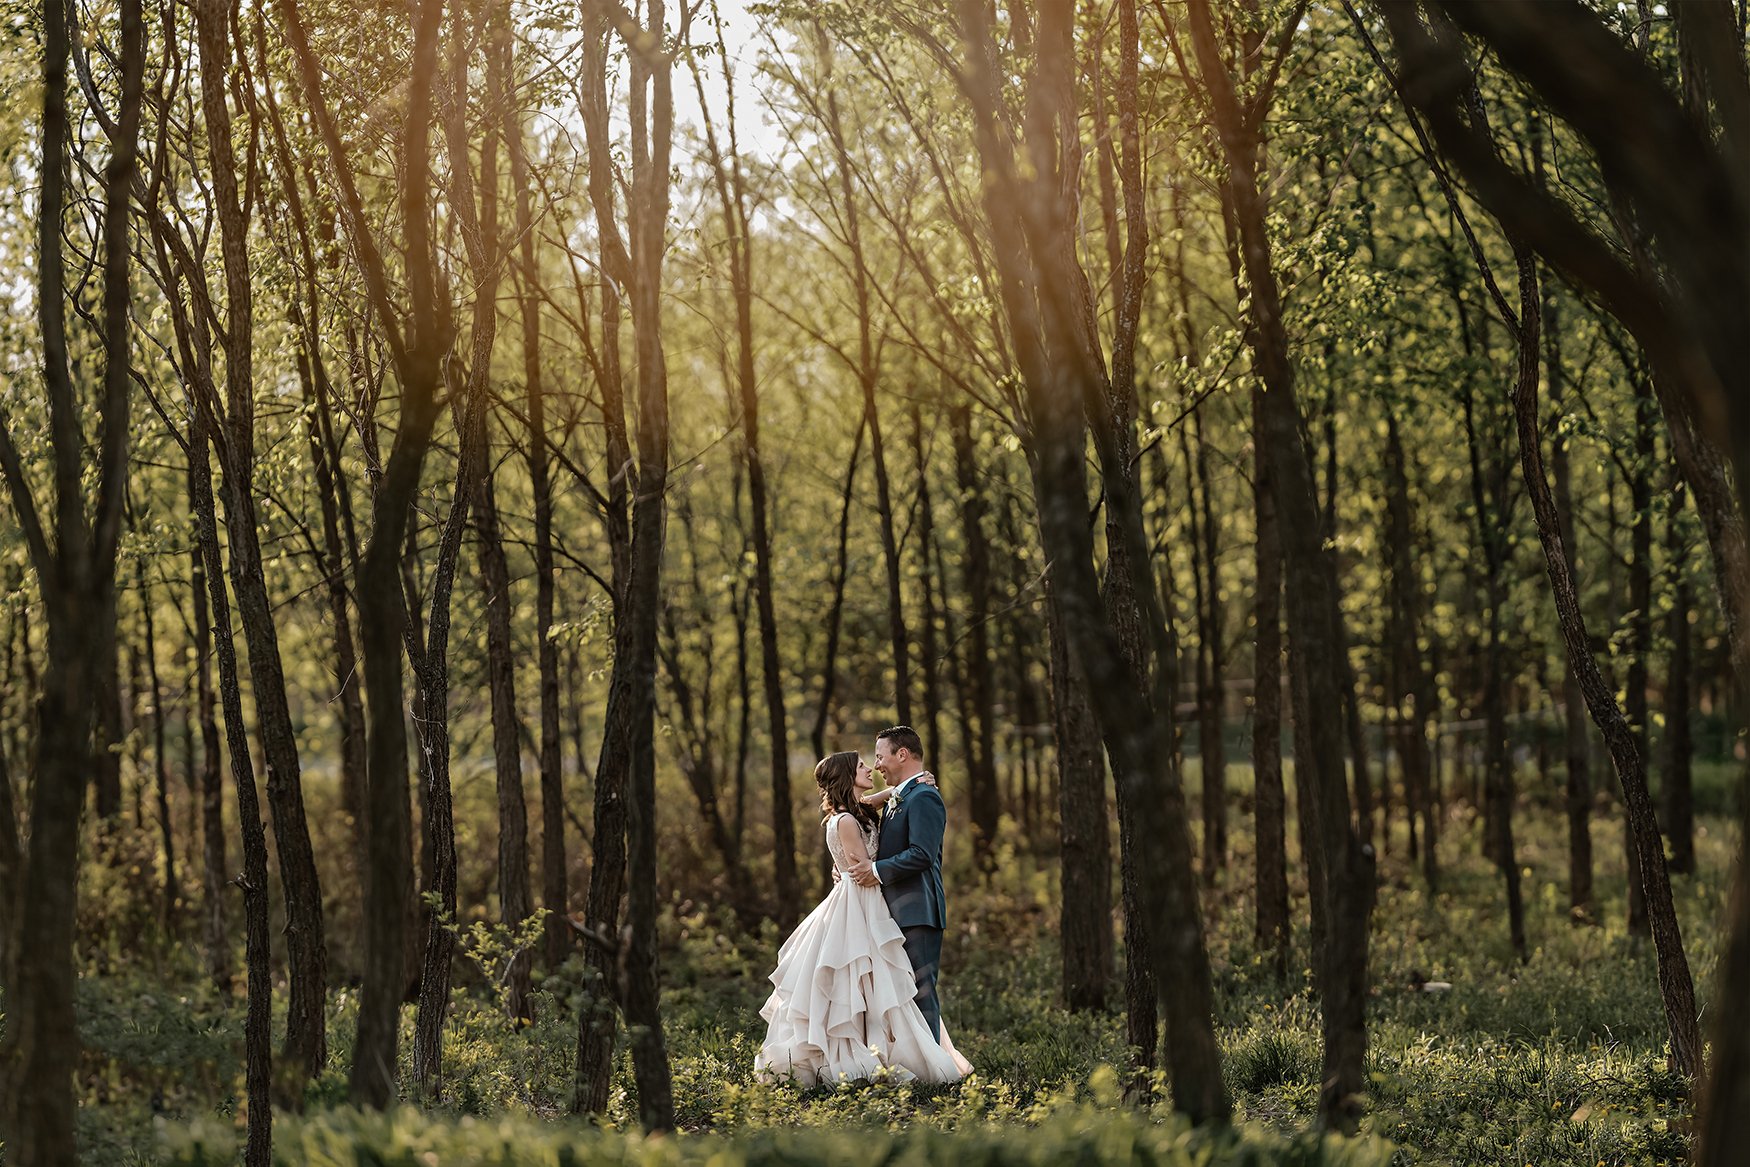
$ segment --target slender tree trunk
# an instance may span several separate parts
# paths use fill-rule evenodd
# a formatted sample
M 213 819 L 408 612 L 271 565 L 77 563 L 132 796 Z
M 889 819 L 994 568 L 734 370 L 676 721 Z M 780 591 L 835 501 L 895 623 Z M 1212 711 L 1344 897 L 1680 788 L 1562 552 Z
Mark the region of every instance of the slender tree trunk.
M 838 661 L 846 584 L 848 577 L 848 541 L 852 500 L 866 422 L 860 422 L 845 473 L 845 484 L 841 492 L 840 509 L 836 541 L 835 564 L 832 576 L 832 596 L 827 615 L 827 627 L 819 702 L 810 736 L 811 749 L 816 759 L 824 758 L 826 725 L 836 692 Z
M 1633 512 L 1628 589 L 1629 658 L 1626 670 L 1624 713 L 1634 734 L 1636 752 L 1644 767 L 1649 756 L 1649 673 L 1652 644 L 1652 527 L 1651 464 L 1654 457 L 1651 398 L 1645 377 L 1631 370 L 1635 385 L 1635 451 L 1630 474 L 1630 505 Z M 1650 930 L 1641 861 L 1632 824 L 1625 808 L 1624 845 L 1627 862 L 1627 927 L 1632 936 L 1647 936 Z
M 1544 472 L 1538 420 L 1536 355 L 1537 303 L 1530 257 L 1521 250 L 1516 257 L 1520 271 L 1522 328 L 1532 333 L 1529 342 L 1521 338 L 1519 375 L 1513 400 L 1519 439 L 1521 468 L 1528 488 L 1568 657 L 1578 676 L 1589 712 L 1605 739 L 1619 780 L 1640 863 L 1669 1034 L 1672 1069 L 1692 1080 L 1701 1070 L 1701 1049 L 1693 986 L 1674 905 L 1664 854 L 1637 740 L 1589 646 L 1569 553 L 1562 540 L 1559 517 Z
M 121 744 L 125 737 L 122 721 L 122 705 L 119 673 L 115 658 L 115 647 L 113 643 L 100 652 L 93 681 L 97 700 L 96 749 L 92 774 L 93 809 L 97 822 L 99 844 L 107 853 L 108 847 L 104 845 L 121 814 L 123 795 L 121 773 Z
M 1421 615 L 1422 588 L 1413 553 L 1414 528 L 1402 442 L 1396 416 L 1388 414 L 1386 463 L 1388 498 L 1388 527 L 1391 550 L 1391 584 L 1398 681 L 1393 693 L 1393 707 L 1401 711 L 1407 698 L 1410 712 L 1402 717 L 1399 737 L 1409 813 L 1422 821 L 1421 860 L 1430 893 L 1438 887 L 1438 846 L 1440 834 L 1436 769 L 1431 763 L 1427 734 L 1428 721 L 1436 715 L 1432 694 L 1432 671 L 1420 648 L 1423 631 Z
M 631 38 L 630 120 L 632 125 L 633 181 L 629 198 L 633 317 L 638 366 L 638 497 L 634 508 L 632 558 L 624 654 L 617 654 L 606 719 L 612 735 L 617 715 L 626 719 L 624 744 L 630 751 L 628 782 L 628 926 L 625 937 L 625 1003 L 641 1122 L 648 1131 L 670 1131 L 675 1124 L 671 1077 L 661 1017 L 657 945 L 656 799 L 654 765 L 654 700 L 656 664 L 656 620 L 660 593 L 670 447 L 667 371 L 661 328 L 662 260 L 667 241 L 672 130 L 671 57 L 660 49 L 667 37 L 664 0 L 652 0 L 647 7 L 648 26 Z M 782 753 L 782 740 L 773 743 L 774 751 Z
M 941 586 L 945 599 L 946 579 L 939 582 L 929 567 L 929 553 L 935 542 L 935 523 L 926 462 L 928 450 L 920 407 L 914 399 L 911 407 L 912 439 L 916 461 L 918 516 L 917 536 L 925 557 L 925 570 L 921 571 L 922 603 L 920 639 L 920 671 L 922 676 L 923 736 L 927 756 L 937 765 L 940 760 L 940 648 L 937 636 L 937 588 Z
M 855 370 L 861 392 L 864 426 L 868 431 L 876 488 L 877 511 L 886 572 L 889 635 L 894 673 L 893 689 L 898 723 L 911 724 L 909 641 L 904 619 L 901 563 L 877 393 L 882 370 L 874 334 L 872 280 L 862 240 L 862 218 L 854 183 L 854 171 L 840 119 L 837 91 L 829 87 L 825 103 L 825 126 L 837 165 L 841 204 L 839 210 L 849 251 L 858 336 Z M 831 47 L 822 39 L 830 70 Z
M 748 638 L 748 622 L 751 587 L 746 586 L 745 581 L 735 599 L 737 708 L 738 712 L 734 756 L 733 818 L 730 837 L 737 854 L 744 853 L 746 845 L 746 805 L 748 786 L 748 767 L 753 703 Z
M 1506 464 L 1503 456 L 1492 451 L 1485 465 L 1483 446 L 1486 438 L 1478 432 L 1472 383 L 1468 376 L 1461 383 L 1460 390 L 1472 505 L 1475 517 L 1477 540 L 1483 551 L 1480 605 L 1484 627 L 1482 696 L 1483 728 L 1482 765 L 1485 855 L 1496 865 L 1504 881 L 1510 940 L 1522 963 L 1530 958 L 1525 934 L 1523 897 L 1512 822 L 1516 793 L 1506 729 L 1506 688 L 1503 634 L 1507 560 L 1510 552 L 1506 524 Z M 1456 312 L 1460 313 L 1462 341 L 1467 358 L 1477 347 L 1464 302 L 1460 299 L 1457 260 L 1453 255 L 1448 265 L 1448 280 Z M 1523 352 L 1528 329 L 1523 323 L 1513 331 L 1520 368 L 1540 354 Z M 1537 341 L 1535 321 L 1529 327 L 1532 343 Z
M 244 1035 L 248 1133 L 245 1161 L 251 1167 L 266 1167 L 271 1150 L 272 1086 L 273 1070 L 271 1048 L 272 976 L 269 925 L 268 848 L 253 766 L 248 726 L 244 718 L 235 639 L 220 554 L 209 458 L 209 434 L 198 413 L 191 424 L 189 472 L 203 573 L 211 615 L 224 716 L 225 742 L 236 794 L 244 864 L 243 875 L 235 880 L 243 892 L 247 1005 Z M 223 861 L 224 828 L 219 791 L 209 787 L 205 793 L 205 828 L 210 838 L 216 833 L 220 844 L 208 843 L 208 865 Z M 217 749 L 209 750 L 210 770 L 217 769 Z
M 1674 577 L 1672 608 L 1668 618 L 1671 649 L 1665 697 L 1665 764 L 1664 786 L 1665 832 L 1670 844 L 1670 870 L 1684 874 L 1695 873 L 1693 786 L 1692 782 L 1691 685 L 1692 660 L 1690 619 L 1694 601 L 1685 567 L 1680 523 L 1683 495 L 1680 482 L 1672 492 L 1671 508 L 1667 520 L 1667 544 L 1670 568 Z
M 1261 446 L 1254 440 L 1254 467 L 1256 628 L 1254 654 L 1253 730 L 1256 908 L 1254 934 L 1260 948 L 1270 953 L 1277 979 L 1286 982 L 1291 946 L 1291 932 L 1286 850 L 1286 803 L 1281 762 L 1282 621 L 1281 616 L 1282 567 L 1280 531 L 1269 465 Z M 1262 388 L 1254 388 L 1252 401 L 1254 429 L 1261 427 Z
M 192 521 L 191 576 L 194 677 L 201 749 L 198 783 L 202 846 L 203 904 L 204 938 L 209 979 L 221 994 L 229 994 L 232 982 L 231 945 L 226 908 L 227 833 L 224 822 L 220 743 L 212 681 L 212 642 L 207 583 L 201 544 L 202 532 L 198 521 L 200 485 L 195 478 L 204 460 L 190 456 L 189 495 Z
M 143 651 L 152 705 L 152 728 L 156 805 L 164 867 L 160 920 L 167 933 L 174 929 L 176 915 L 182 897 L 177 874 L 175 843 L 169 797 L 169 775 L 163 705 L 164 695 L 157 662 L 156 625 L 151 592 L 146 576 L 143 560 L 136 559 L 136 583 L 139 590 L 144 639 Z
M 48 616 L 47 663 L 37 707 L 39 733 L 30 802 L 30 839 L 18 897 L 23 905 L 9 943 L 17 949 L 6 989 L 6 1026 L 0 1037 L 0 1124 L 9 1165 L 51 1167 L 77 1162 L 75 1074 L 80 1060 L 74 952 L 81 810 L 93 765 L 91 698 L 103 650 L 113 653 L 116 618 L 115 573 L 129 452 L 130 222 L 143 94 L 144 30 L 139 0 L 124 0 L 120 8 L 119 107 L 103 177 L 101 277 L 103 369 L 95 440 L 88 436 L 69 358 L 63 237 L 70 132 L 66 91 L 69 32 L 66 8 L 45 3 L 42 14 L 42 97 L 37 175 L 35 306 L 40 337 L 54 501 L 47 525 L 11 434 L 19 419 L 0 417 L 0 473 Z M 93 508 L 84 479 L 93 453 L 98 469 Z
M 221 424 L 212 434 L 219 454 L 227 528 L 227 565 L 249 658 L 253 702 L 266 773 L 265 790 L 269 804 L 286 919 L 285 929 L 290 989 L 278 1087 L 287 1105 L 298 1106 L 303 1080 L 321 1069 L 326 1060 L 327 954 L 321 890 L 305 813 L 299 756 L 286 688 L 278 632 L 264 571 L 254 482 L 253 285 L 248 253 L 248 214 L 233 146 L 228 81 L 234 52 L 229 7 L 210 0 L 194 8 L 202 60 L 200 96 L 219 228 L 226 303 L 222 347 L 225 358 L 225 399 Z
M 487 622 L 487 666 L 499 825 L 497 877 L 501 919 L 515 933 L 534 911 L 529 865 L 528 820 L 522 773 L 521 725 L 517 709 L 510 575 L 503 541 L 489 431 L 484 423 L 485 402 L 472 503 L 479 542 L 477 551 Z M 491 303 L 497 290 L 498 245 L 488 238 L 498 231 L 497 144 L 500 138 L 519 137 L 506 148 L 512 159 L 513 184 L 518 170 L 524 170 L 524 182 L 517 187 L 519 225 L 527 208 L 526 169 L 515 164 L 522 148 L 512 100 L 511 45 L 514 34 L 507 10 L 488 19 L 486 55 L 487 99 L 500 105 L 506 120 L 488 134 L 482 149 L 479 212 L 482 259 L 494 270 L 481 273 L 480 297 Z M 506 1009 L 511 1018 L 525 1022 L 533 1019 L 529 1000 L 532 954 L 525 948 L 513 955 L 506 976 Z M 538 348 L 532 354 L 526 323 L 523 338 L 525 376 L 533 363 L 539 398 Z M 490 370 L 492 337 L 496 334 L 496 307 L 493 303 L 494 322 L 486 326 L 485 348 L 476 347 L 480 359 Z M 546 459 L 544 432 L 532 436 L 531 458 Z M 538 333 L 538 305 L 524 305 L 525 318 L 533 310 Z M 545 627 L 537 627 L 550 657 L 552 647 L 545 644 Z M 534 275 L 525 268 L 525 280 Z
M 1307 749 L 1296 757 L 1311 764 L 1307 783 L 1316 798 L 1315 818 L 1324 864 L 1327 934 L 1320 977 L 1325 1053 L 1319 1111 L 1323 1123 L 1353 1131 L 1364 1081 L 1368 926 L 1374 883 L 1372 852 L 1352 825 L 1341 729 L 1342 637 L 1335 618 L 1334 571 L 1326 561 L 1309 450 L 1302 437 L 1302 419 L 1266 225 L 1267 201 L 1258 184 L 1262 149 L 1258 125 L 1239 106 L 1232 77 L 1220 54 L 1207 0 L 1190 0 L 1188 12 L 1199 70 L 1211 101 L 1229 172 L 1226 184 L 1252 298 L 1253 353 L 1264 387 L 1259 426 L 1281 515 L 1291 664 L 1300 677 L 1295 721 L 1305 732 Z
M 1485 675 L 1483 700 L 1485 717 L 1484 781 L 1490 854 L 1505 881 L 1510 940 L 1522 963 L 1529 960 L 1524 921 L 1524 907 L 1520 873 L 1513 833 L 1513 818 L 1516 788 L 1508 746 L 1505 718 L 1504 650 L 1502 644 L 1502 611 L 1505 588 L 1496 565 L 1491 565 L 1488 572 L 1486 607 Z
M 297 0 L 279 0 L 278 5 L 297 64 L 299 78 L 345 211 L 340 217 L 360 266 L 374 317 L 390 348 L 401 391 L 399 424 L 372 501 L 372 535 L 360 560 L 356 584 L 368 713 L 366 813 L 374 831 L 365 878 L 365 964 L 349 1089 L 356 1104 L 381 1109 L 394 1097 L 401 1004 L 404 989 L 412 892 L 411 815 L 408 798 L 402 635 L 407 619 L 399 578 L 399 555 L 439 408 L 436 393 L 444 341 L 439 332 L 438 284 L 429 220 L 430 131 L 441 14 L 436 0 L 418 0 L 409 14 L 412 36 L 410 79 L 400 141 L 400 225 L 407 253 L 405 277 L 411 307 L 406 335 L 390 300 L 383 260 L 369 228 L 341 135 L 324 95 L 323 71 L 311 47 Z M 370 448 L 374 423 L 364 426 Z
M 500 271 L 497 206 L 499 126 L 489 121 L 479 149 L 479 179 L 471 168 L 468 125 L 471 22 L 457 9 L 451 16 L 450 102 L 443 123 L 451 163 L 447 195 L 457 220 L 475 290 L 466 381 L 457 385 L 458 449 L 453 494 L 431 575 L 429 616 L 424 644 L 409 624 L 408 654 L 418 679 L 424 710 L 418 729 L 425 783 L 425 835 L 433 849 L 429 908 L 419 983 L 413 1049 L 413 1071 L 422 1095 L 435 1102 L 442 1086 L 442 1042 L 456 946 L 458 869 L 451 774 L 449 651 L 453 594 L 466 520 L 473 507 L 480 536 L 478 552 L 487 612 L 488 680 L 500 820 L 499 873 L 501 912 L 514 925 L 529 911 L 525 813 L 523 808 L 509 628 L 508 577 L 491 489 L 488 417 Z M 509 969 L 512 1016 L 522 1016 L 526 1002 L 528 964 L 518 957 Z M 506 87 L 500 53 L 492 51 L 486 62 L 488 100 L 502 100 Z M 508 34 L 503 13 L 485 29 L 488 37 Z
M 729 246 L 731 285 L 736 315 L 736 387 L 742 427 L 742 457 L 748 478 L 755 574 L 755 602 L 758 615 L 770 756 L 774 835 L 774 878 L 777 894 L 777 924 L 787 932 L 800 914 L 800 891 L 790 781 L 788 727 L 775 609 L 767 476 L 761 449 L 760 406 L 754 354 L 752 248 L 744 175 L 739 154 L 733 85 L 726 91 L 730 156 L 723 157 L 708 106 L 704 105 L 707 148 Z M 741 818 L 738 800 L 736 821 L 739 834 Z
M 521 350 L 527 403 L 528 463 L 534 510 L 537 656 L 540 718 L 539 761 L 542 827 L 542 906 L 547 913 L 543 956 L 549 969 L 561 964 L 571 949 L 571 934 L 565 920 L 569 902 L 564 821 L 565 809 L 558 647 L 551 635 L 555 609 L 555 579 L 551 464 L 541 352 L 539 273 L 536 259 L 530 176 L 520 110 L 508 100 L 504 105 L 503 129 L 515 198 L 515 223 L 519 244 Z M 514 82 L 514 37 L 504 37 L 502 73 Z
M 998 66 L 986 10 L 977 0 L 962 0 L 958 15 L 970 58 L 961 83 L 974 108 L 985 210 L 1001 275 L 1001 295 L 1026 389 L 1031 463 L 1043 538 L 1063 607 L 1066 637 L 1087 679 L 1120 787 L 1122 834 L 1126 804 L 1134 811 L 1139 879 L 1132 880 L 1148 918 L 1148 959 L 1159 976 L 1175 1105 L 1195 1120 L 1222 1121 L 1230 1111 L 1212 1026 L 1212 994 L 1181 785 L 1172 749 L 1171 652 L 1156 597 L 1138 499 L 1134 442 L 1133 328 L 1141 290 L 1140 156 L 1134 135 L 1138 33 L 1134 4 L 1119 5 L 1125 114 L 1127 212 L 1135 231 L 1126 250 L 1126 289 L 1116 350 L 1123 366 L 1108 379 L 1090 328 L 1092 292 L 1077 259 L 1064 192 L 1076 189 L 1081 159 L 1073 89 L 1073 4 L 1059 0 L 1041 6 L 1036 65 L 1029 80 L 1025 166 L 999 128 Z M 1107 596 L 1101 595 L 1087 522 L 1084 425 L 1091 419 L 1102 470 L 1109 532 Z
M 1065 1006 L 1073 1011 L 1104 1009 L 1113 963 L 1110 877 L 1111 859 L 1106 794 L 1106 774 L 1098 723 L 1090 704 L 1085 680 L 1078 670 L 1064 634 L 1062 615 L 1048 583 L 1046 603 L 1057 761 L 1062 918 L 1060 928 Z
M 315 345 L 308 342 L 298 361 L 310 409 L 306 424 L 316 488 L 322 510 L 323 556 L 333 649 L 333 671 L 337 692 L 342 808 L 354 827 L 357 851 L 356 860 L 362 871 L 368 846 L 369 831 L 364 814 L 366 751 L 364 711 L 352 626 L 342 534 L 343 477 L 337 474 L 330 401 L 330 389 Z
M 501 917 L 507 927 L 515 931 L 534 912 L 529 872 L 527 812 L 523 789 L 520 732 L 515 689 L 515 651 L 512 641 L 509 572 L 502 541 L 490 452 L 484 451 L 473 502 L 479 541 L 478 548 L 482 589 L 485 595 L 488 653 L 487 662 L 499 821 L 497 870 Z M 507 1007 L 512 1017 L 529 1021 L 530 955 L 525 949 L 513 958 L 507 977 Z
M 1204 833 L 1204 884 L 1213 885 L 1215 872 L 1227 866 L 1228 838 L 1223 720 L 1225 688 L 1223 678 L 1224 651 L 1223 634 L 1224 609 L 1220 594 L 1219 540 L 1211 494 L 1208 464 L 1209 448 L 1200 411 L 1191 415 L 1196 441 L 1195 469 L 1197 490 L 1190 500 L 1194 508 L 1201 497 L 1205 590 L 1200 639 L 1207 645 L 1206 687 L 1200 695 L 1199 751 L 1201 760 Z
M 622 27 L 631 62 L 629 119 L 632 130 L 632 187 L 628 198 L 630 249 L 620 243 L 618 226 L 598 208 L 614 236 L 603 244 L 620 257 L 631 297 L 638 379 L 637 476 L 625 592 L 615 620 L 616 649 L 597 778 L 597 865 L 591 882 L 589 925 L 598 940 L 592 947 L 599 973 L 612 961 L 622 969 L 616 988 L 629 1025 L 641 1120 L 653 1132 L 674 1127 L 672 1088 L 661 1020 L 657 971 L 654 740 L 657 631 L 670 450 L 666 364 L 660 328 L 661 266 L 669 201 L 669 158 L 672 128 L 671 61 L 662 47 L 667 34 L 662 0 L 653 0 L 647 10 L 648 28 Z M 607 5 L 593 2 L 585 7 L 588 142 L 595 171 L 607 158 L 606 37 L 614 19 Z M 605 1105 L 612 1050 L 612 1026 L 586 1004 L 580 1037 L 575 1109 L 599 1112 Z M 621 878 L 629 894 L 625 934 L 615 928 Z M 623 814 L 624 870 L 615 838 L 606 834 Z
M 1562 688 L 1564 749 L 1566 761 L 1564 793 L 1569 849 L 1569 907 L 1571 920 L 1577 924 L 1591 919 L 1594 910 L 1592 846 L 1590 832 L 1592 785 L 1590 772 L 1591 748 L 1585 702 L 1574 665 L 1564 655 Z M 1546 367 L 1552 414 L 1559 424 L 1552 426 L 1550 458 L 1554 484 L 1553 498 L 1562 544 L 1572 554 L 1577 553 L 1567 440 L 1560 425 L 1565 378 L 1560 348 L 1561 332 L 1552 280 L 1543 280 Z
M 757 389 L 752 362 L 751 305 L 745 305 L 741 348 L 745 454 L 748 468 L 755 554 L 756 610 L 758 614 L 762 672 L 770 749 L 774 836 L 774 871 L 778 903 L 777 920 L 781 930 L 791 927 L 800 912 L 800 893 L 789 769 L 790 761 L 786 706 L 776 618 L 767 484 L 758 442 Z M 744 247 L 750 246 L 744 222 Z
M 1345 731 L 1351 765 L 1356 820 L 1363 845 L 1372 846 L 1375 798 L 1364 724 L 1361 717 L 1359 681 L 1349 651 L 1348 629 L 1341 610 L 1341 577 L 1337 555 L 1334 550 L 1324 557 L 1331 577 L 1332 619 L 1338 640 L 1338 661 Z M 1335 405 L 1333 401 L 1326 408 L 1323 421 L 1326 471 L 1324 504 L 1321 514 L 1324 538 L 1335 549 L 1337 537 L 1337 501 L 1339 482 Z
M 449 1005 L 453 957 L 456 946 L 458 869 L 450 772 L 449 693 L 449 642 L 452 597 L 465 519 L 485 462 L 484 376 L 471 376 L 460 412 L 459 461 L 450 511 L 444 525 L 432 573 L 428 626 L 423 639 L 409 629 L 409 651 L 420 692 L 422 714 L 417 721 L 418 745 L 423 758 L 424 810 L 423 831 L 431 849 L 431 872 L 425 894 L 437 898 L 424 914 L 425 935 L 419 972 L 412 1061 L 420 1095 L 435 1104 L 441 1089 L 443 1027 Z M 489 360 L 492 328 L 491 298 L 481 296 L 488 312 L 475 311 L 474 360 Z
M 959 403 L 948 409 L 954 451 L 964 554 L 963 585 L 968 604 L 965 670 L 974 729 L 969 741 L 968 771 L 974 853 L 979 866 L 988 875 L 994 870 L 996 838 L 1002 801 L 995 766 L 993 672 L 989 639 L 992 585 L 989 538 L 984 528 L 983 484 L 979 480 L 971 426 L 971 404 Z
M 429 896 L 436 891 L 438 859 L 435 829 L 438 821 L 429 802 L 436 783 L 432 753 L 425 746 L 422 729 L 433 717 L 426 685 L 417 664 L 424 654 L 428 636 L 426 614 L 429 597 L 422 585 L 418 519 L 409 522 L 399 565 L 405 617 L 403 635 L 413 686 L 408 707 L 413 731 L 415 796 L 418 804 L 419 855 L 415 888 L 418 897 L 410 904 L 412 914 L 405 938 L 404 1003 L 416 1003 L 422 986 L 426 941 L 433 909 Z M 458 435 L 462 429 L 462 409 L 456 409 Z

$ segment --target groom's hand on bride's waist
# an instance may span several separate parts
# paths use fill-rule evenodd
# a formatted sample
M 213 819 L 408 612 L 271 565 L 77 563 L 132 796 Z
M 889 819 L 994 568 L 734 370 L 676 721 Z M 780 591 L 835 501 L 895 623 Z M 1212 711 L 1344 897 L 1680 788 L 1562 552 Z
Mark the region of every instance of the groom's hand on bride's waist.
M 849 870 L 853 880 L 861 886 L 870 887 L 879 886 L 879 879 L 871 862 L 867 860 L 853 862 Z

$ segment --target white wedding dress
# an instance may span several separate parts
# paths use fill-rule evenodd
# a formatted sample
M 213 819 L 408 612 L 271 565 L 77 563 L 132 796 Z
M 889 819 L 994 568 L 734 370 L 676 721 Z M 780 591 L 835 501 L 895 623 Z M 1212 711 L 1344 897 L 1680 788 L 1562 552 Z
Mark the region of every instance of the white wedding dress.
M 828 894 L 781 946 L 776 968 L 768 977 L 775 988 L 760 1011 L 769 1026 L 754 1067 L 761 1081 L 791 1079 L 804 1086 L 870 1079 L 885 1068 L 891 1078 L 936 1083 L 955 1082 L 972 1069 L 954 1048 L 943 1023 L 939 1045 L 915 1001 L 915 973 L 880 888 L 859 886 L 852 878 L 838 831 L 840 813 L 825 823 L 826 842 L 835 867 L 835 880 Z M 874 830 L 860 828 L 867 853 L 875 854 Z

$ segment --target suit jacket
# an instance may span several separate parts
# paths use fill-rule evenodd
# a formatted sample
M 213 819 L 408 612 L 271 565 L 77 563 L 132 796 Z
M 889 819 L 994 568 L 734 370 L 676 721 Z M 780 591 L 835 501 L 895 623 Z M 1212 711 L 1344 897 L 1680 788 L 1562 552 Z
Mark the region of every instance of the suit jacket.
M 901 928 L 921 927 L 946 928 L 946 899 L 940 870 L 946 817 L 946 806 L 937 788 L 913 780 L 896 809 L 890 802 L 883 815 L 874 867 L 893 918 Z

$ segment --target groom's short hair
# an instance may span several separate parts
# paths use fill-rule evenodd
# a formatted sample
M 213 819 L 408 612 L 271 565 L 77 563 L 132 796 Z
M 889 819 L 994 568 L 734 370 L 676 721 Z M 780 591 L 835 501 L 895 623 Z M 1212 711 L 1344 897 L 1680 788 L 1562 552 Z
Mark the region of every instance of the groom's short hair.
M 901 725 L 882 730 L 877 736 L 877 740 L 886 740 L 893 749 L 904 749 L 921 761 L 924 757 L 922 743 L 919 735 L 912 727 Z

